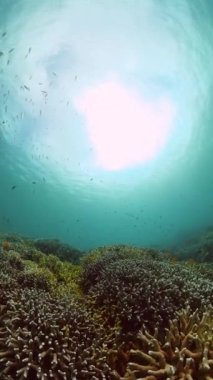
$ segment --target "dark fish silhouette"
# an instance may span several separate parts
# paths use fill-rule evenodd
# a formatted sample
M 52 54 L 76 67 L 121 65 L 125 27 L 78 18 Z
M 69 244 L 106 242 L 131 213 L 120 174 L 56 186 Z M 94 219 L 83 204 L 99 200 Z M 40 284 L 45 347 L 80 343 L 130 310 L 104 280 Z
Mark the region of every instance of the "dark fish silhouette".
M 11 188 L 11 190 L 14 190 L 16 187 L 16 185 L 13 185 Z

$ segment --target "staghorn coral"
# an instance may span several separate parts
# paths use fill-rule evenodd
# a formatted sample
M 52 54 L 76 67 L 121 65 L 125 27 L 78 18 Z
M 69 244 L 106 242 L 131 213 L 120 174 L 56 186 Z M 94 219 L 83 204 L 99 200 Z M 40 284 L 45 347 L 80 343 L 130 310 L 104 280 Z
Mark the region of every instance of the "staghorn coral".
M 51 378 L 58 379 L 111 379 L 111 369 L 107 362 L 107 346 L 112 346 L 114 331 L 106 331 L 101 325 L 101 321 L 95 318 L 92 310 L 88 311 L 82 303 L 73 300 L 73 285 L 78 275 L 78 268 L 70 263 L 63 263 L 50 259 L 50 264 L 59 263 L 59 270 L 54 274 L 45 267 L 46 261 L 42 263 L 42 267 L 29 260 L 22 260 L 17 252 L 15 256 L 24 266 L 17 270 L 15 265 L 9 266 L 9 252 L 0 257 L 0 379 L 47 379 Z M 62 288 L 58 289 L 57 282 L 60 276 L 62 283 Z M 54 276 L 56 290 L 52 291 Z M 60 293 L 60 299 L 55 296 Z M 52 265 L 46 265 L 52 269 Z M 51 294 L 49 287 L 51 283 Z M 62 297 L 66 293 L 66 298 Z
M 154 259 L 142 254 L 140 258 L 129 258 L 117 259 L 115 254 L 107 254 L 95 263 L 93 269 L 91 262 L 89 265 L 89 282 L 87 268 L 85 275 L 85 281 L 88 285 L 89 289 L 87 296 L 88 301 L 91 302 L 92 306 L 98 308 L 102 314 L 103 319 L 112 327 L 119 320 L 124 332 L 132 331 L 136 331 L 142 323 L 152 331 L 156 325 L 163 327 L 168 326 L 169 319 L 174 318 L 175 312 L 190 305 L 193 311 L 198 307 L 202 312 L 208 304 L 213 304 L 213 283 L 191 267 L 186 267 L 182 264 L 166 260 Z M 92 278 L 92 274 L 95 276 L 94 285 L 91 285 Z
M 0 250 L 0 270 L 2 270 L 6 271 L 11 274 L 16 273 L 20 271 L 24 270 L 25 266 L 23 261 L 21 259 L 20 255 L 16 251 L 10 250 L 8 251 Z
M 152 335 L 145 330 L 140 330 L 138 334 L 134 349 L 132 349 L 128 352 L 129 360 L 124 377 L 116 376 L 121 380 L 133 380 L 137 379 L 144 380 L 156 380 L 160 379 L 165 380 L 211 380 L 213 375 L 213 310 L 210 309 L 199 318 L 198 311 L 191 313 L 188 309 L 182 311 L 177 314 L 177 318 L 171 321 L 169 329 L 166 329 L 164 343 L 157 339 L 158 332 L 156 328 L 154 335 Z
M 31 271 L 27 270 L 20 273 L 18 275 L 16 279 L 18 284 L 23 288 L 33 288 L 42 289 L 48 291 L 48 290 L 51 291 L 51 285 L 52 285 L 49 280 L 49 279 L 44 271 L 32 270 Z
M 33 241 L 33 245 L 38 249 L 44 253 L 48 254 L 53 254 L 63 261 L 68 261 L 73 263 L 74 264 L 79 264 L 80 259 L 84 254 L 85 253 L 67 244 L 62 244 L 59 240 L 55 239 L 49 240 L 51 239 L 39 239 L 41 240 L 37 240 Z
M 39 259 L 40 253 L 46 256 L 52 254 L 58 257 L 62 261 L 66 261 L 70 262 L 74 264 L 79 264 L 80 260 L 85 254 L 85 253 L 67 244 L 64 244 L 58 240 L 50 239 L 46 239 L 34 240 L 21 236 L 17 234 L 0 234 L 0 244 L 4 250 L 13 250 L 21 254 L 23 258 L 33 260 Z
M 58 257 L 51 255 L 46 255 L 43 253 L 36 251 L 30 253 L 23 248 L 23 252 L 21 253 L 13 250 L 5 251 L 0 248 L 0 274 L 3 273 L 8 275 L 15 280 L 18 286 L 33 288 L 38 288 L 51 291 L 58 295 L 62 295 L 67 294 L 71 295 L 76 294 L 80 297 L 80 290 L 78 284 L 78 280 L 80 269 L 80 267 L 69 262 L 61 261 Z
M 202 267 L 202 271 L 195 265 L 175 262 L 172 258 L 160 255 L 157 251 L 124 246 L 114 246 L 96 250 L 83 260 L 81 280 L 83 293 L 79 292 L 78 281 L 82 267 L 67 262 L 63 262 L 51 255 L 47 256 L 24 242 L 16 240 L 8 252 L 0 248 L 0 379 L 9 380 L 63 379 L 76 380 L 113 380 L 117 379 L 134 380 L 139 378 L 144 380 L 211 380 L 212 372 L 212 311 L 199 318 L 207 306 L 212 304 L 213 293 L 210 268 Z M 191 307 L 192 315 L 189 310 L 177 314 L 179 310 L 187 305 Z M 134 339 L 135 333 L 142 323 L 143 327 L 137 339 Z M 140 374 L 138 366 L 147 366 Z M 157 325 L 159 330 L 153 331 Z M 148 373 L 149 369 L 156 373 Z M 182 369 L 180 365 L 183 360 Z
M 39 291 L 35 289 L 27 290 L 28 289 L 11 291 L 6 300 L 4 315 L 0 327 L 0 370 L 2 374 L 10 376 L 14 379 L 40 379 L 44 380 L 52 378 L 56 380 L 65 379 L 112 379 L 112 371 L 107 362 L 106 354 L 107 348 L 107 344 L 112 346 L 112 342 L 115 337 L 115 332 L 106 332 L 100 324 L 84 306 L 75 301 L 59 300 L 50 296 L 48 292 Z
M 163 260 L 163 256 L 159 254 L 158 250 L 143 248 L 139 248 L 133 247 L 126 245 L 116 245 L 114 246 L 100 247 L 89 252 L 89 253 L 82 261 L 82 266 L 83 270 L 80 282 L 82 289 L 86 292 L 99 281 L 103 270 L 107 268 L 110 264 L 116 261 L 121 260 L 132 259 L 130 260 L 140 259 L 146 257 L 150 259 L 159 260 Z
M 28 262 L 22 260 L 20 254 L 14 251 L 9 251 L 1 255 L 0 262 L 0 275 L 3 279 L 5 276 L 10 278 L 10 279 L 16 287 L 32 288 L 32 287 L 44 289 L 49 290 L 51 289 L 51 283 L 47 274 L 45 270 L 40 269 L 36 266 L 32 267 Z

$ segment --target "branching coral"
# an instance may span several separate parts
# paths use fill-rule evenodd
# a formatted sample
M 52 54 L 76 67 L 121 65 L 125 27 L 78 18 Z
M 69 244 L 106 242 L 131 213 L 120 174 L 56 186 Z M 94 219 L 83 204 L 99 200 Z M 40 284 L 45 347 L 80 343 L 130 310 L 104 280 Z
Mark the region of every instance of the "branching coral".
M 9 250 L 0 248 L 0 379 L 9 380 L 64 380 L 136 380 L 213 380 L 213 318 L 211 306 L 213 302 L 213 288 L 210 270 L 202 267 L 202 271 L 195 265 L 180 263 L 160 254 L 156 251 L 124 246 L 107 247 L 93 251 L 91 255 L 84 259 L 82 266 L 61 261 L 53 255 L 46 255 L 33 248 L 32 244 L 15 239 L 11 241 Z M 81 290 L 78 285 L 81 268 L 83 268 L 81 278 Z M 134 337 L 141 325 L 143 329 Z
M 174 318 L 175 312 L 188 305 L 194 310 L 198 307 L 202 312 L 208 304 L 213 304 L 213 285 L 211 281 L 205 278 L 198 272 L 181 264 L 165 260 L 164 261 L 152 259 L 147 255 L 143 255 L 139 258 L 125 258 L 116 260 L 116 256 L 112 254 L 107 254 L 94 263 L 94 268 L 91 263 L 89 266 L 89 277 L 86 269 L 86 283 L 90 282 L 90 289 L 87 297 L 94 307 L 101 309 L 103 317 L 109 325 L 113 326 L 116 321 L 120 321 L 124 332 L 132 331 L 136 331 L 142 323 L 148 328 L 153 330 L 156 324 L 160 327 L 168 327 L 169 319 Z M 91 285 L 92 277 L 92 273 L 95 278 L 94 285 Z M 114 260 L 110 260 L 113 256 Z
M 85 253 L 67 244 L 64 244 L 58 240 L 54 239 L 52 240 L 44 239 L 42 240 L 35 240 L 33 243 L 34 246 L 41 251 L 47 254 L 53 254 L 59 258 L 63 261 L 64 260 L 69 261 L 75 264 L 79 263 L 80 259 L 84 254 Z
M 71 297 L 74 293 L 80 296 L 79 287 L 77 281 L 80 269 L 78 265 L 75 265 L 69 262 L 62 262 L 58 257 L 51 255 L 46 255 L 40 252 L 31 250 L 29 254 L 28 247 L 25 252 L 26 247 L 23 245 L 23 252 L 20 253 L 13 250 L 6 251 L 0 248 L 0 274 L 3 273 L 8 275 L 15 280 L 18 286 L 29 288 L 37 288 L 45 290 L 50 290 L 59 295 L 69 294 Z
M 52 378 L 56 380 L 63 379 L 111 379 L 111 369 L 107 363 L 106 356 L 106 346 L 105 341 L 109 343 L 111 338 L 107 337 L 105 331 L 83 306 L 83 305 L 73 301 L 67 304 L 67 300 L 59 300 L 50 297 L 49 293 L 40 291 L 34 290 L 17 290 L 10 293 L 10 299 L 6 301 L 4 316 L 0 329 L 0 368 L 3 375 L 9 375 L 14 379 L 40 379 L 44 380 Z
M 93 311 L 87 310 L 83 303 L 70 296 L 74 293 L 73 287 L 79 271 L 77 266 L 70 263 L 60 262 L 59 259 L 48 256 L 45 262 L 41 261 L 34 263 L 29 260 L 23 260 L 17 252 L 7 251 L 9 252 L 1 252 L 0 261 L 0 378 L 17 379 L 56 379 L 111 379 L 111 369 L 106 360 L 107 347 L 112 345 L 111 341 L 115 332 L 106 331 L 101 325 L 100 321 L 93 316 Z M 55 263 L 58 264 L 56 273 L 50 272 Z M 57 291 L 53 292 L 53 286 L 52 275 L 54 278 Z M 59 280 L 63 289 L 58 290 Z M 55 295 L 60 293 L 60 299 Z
M 162 256 L 156 250 L 152 249 L 141 248 L 137 248 L 125 245 L 116 245 L 114 246 L 100 247 L 91 251 L 82 261 L 83 272 L 81 279 L 81 285 L 82 289 L 86 292 L 93 286 L 98 282 L 101 277 L 103 271 L 112 263 L 116 261 L 124 260 L 129 259 L 134 260 L 147 257 L 148 259 L 162 260 Z
M 64 244 L 58 240 L 43 239 L 41 240 L 33 240 L 28 238 L 13 234 L 0 234 L 0 243 L 5 251 L 13 250 L 21 254 L 23 258 L 33 260 L 37 257 L 38 258 L 41 251 L 45 255 L 53 254 L 61 260 L 70 262 L 74 264 L 78 264 L 85 253 L 67 244 Z
M 137 337 L 137 341 L 134 349 L 129 350 L 129 360 L 126 373 L 124 377 L 117 377 L 123 380 L 133 380 L 137 379 L 144 380 L 156 380 L 160 379 L 171 380 L 211 380 L 213 375 L 213 310 L 211 309 L 203 314 L 200 319 L 197 310 L 192 315 L 188 309 L 178 313 L 177 318 L 170 322 L 170 327 L 165 330 L 165 334 L 164 343 L 157 339 L 158 333 L 157 328 L 153 336 L 145 330 L 140 330 Z

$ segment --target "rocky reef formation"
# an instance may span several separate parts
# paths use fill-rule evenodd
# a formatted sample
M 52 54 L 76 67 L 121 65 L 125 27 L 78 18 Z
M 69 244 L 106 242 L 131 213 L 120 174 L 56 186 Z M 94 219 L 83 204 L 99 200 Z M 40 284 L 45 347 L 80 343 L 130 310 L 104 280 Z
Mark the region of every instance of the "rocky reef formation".
M 210 263 L 213 265 L 213 228 L 210 228 L 206 230 L 196 234 L 196 236 L 192 236 L 191 238 L 187 238 L 186 240 L 181 243 L 181 246 L 176 247 L 176 256 L 181 260 L 193 259 L 197 262 L 201 262 Z

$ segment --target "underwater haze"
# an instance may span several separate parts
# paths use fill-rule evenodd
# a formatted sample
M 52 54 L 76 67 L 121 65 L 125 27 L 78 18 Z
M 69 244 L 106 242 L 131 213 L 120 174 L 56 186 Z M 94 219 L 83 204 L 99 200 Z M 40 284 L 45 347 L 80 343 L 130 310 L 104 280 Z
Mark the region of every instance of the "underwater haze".
M 61 240 L 83 250 L 110 244 L 126 244 L 163 248 L 175 246 L 188 237 L 213 226 L 213 91 L 212 63 L 213 59 L 213 2 L 209 0 L 101 0 L 0 0 L 0 230 L 5 233 L 17 233 L 36 238 L 52 238 Z

